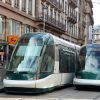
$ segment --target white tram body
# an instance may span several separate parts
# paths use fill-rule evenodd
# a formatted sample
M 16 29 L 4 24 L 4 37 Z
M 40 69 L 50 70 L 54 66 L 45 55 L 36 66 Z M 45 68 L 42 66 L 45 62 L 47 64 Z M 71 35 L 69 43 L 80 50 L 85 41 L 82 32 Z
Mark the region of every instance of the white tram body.
M 4 90 L 7 92 L 21 92 L 32 93 L 30 92 L 37 93 L 44 92 L 50 90 L 54 89 L 54 88 L 66 85 L 72 84 L 75 71 L 75 68 L 77 65 L 78 52 L 80 48 L 80 46 L 70 43 L 53 35 L 49 33 L 39 33 L 35 32 L 37 33 L 32 33 L 26 34 L 21 37 L 16 45 L 12 54 L 11 59 L 8 66 L 7 67 L 7 72 L 6 77 L 3 82 L 4 84 Z

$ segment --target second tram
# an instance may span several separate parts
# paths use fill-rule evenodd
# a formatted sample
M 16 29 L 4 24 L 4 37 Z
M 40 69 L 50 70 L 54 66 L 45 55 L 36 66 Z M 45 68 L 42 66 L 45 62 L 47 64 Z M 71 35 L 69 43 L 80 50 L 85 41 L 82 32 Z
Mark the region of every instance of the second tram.
M 80 66 L 79 64 L 78 69 L 75 75 L 74 82 L 75 87 L 78 89 L 84 88 L 82 87 L 85 86 L 92 86 L 91 88 L 95 86 L 100 86 L 100 44 L 93 43 L 95 44 L 88 44 L 84 46 L 80 49 L 79 58 Z
M 54 88 L 66 85 L 72 84 L 75 70 L 75 68 L 77 65 L 76 61 L 77 63 L 78 52 L 80 48 L 80 46 L 70 43 L 51 34 L 47 33 L 32 33 L 27 34 L 24 34 L 19 40 L 16 45 L 12 54 L 11 59 L 9 63 L 9 66 L 7 66 L 7 70 L 6 77 L 3 82 L 4 84 L 4 90 L 7 92 L 21 92 L 32 93 L 30 92 L 36 93 L 43 92 L 54 89 Z

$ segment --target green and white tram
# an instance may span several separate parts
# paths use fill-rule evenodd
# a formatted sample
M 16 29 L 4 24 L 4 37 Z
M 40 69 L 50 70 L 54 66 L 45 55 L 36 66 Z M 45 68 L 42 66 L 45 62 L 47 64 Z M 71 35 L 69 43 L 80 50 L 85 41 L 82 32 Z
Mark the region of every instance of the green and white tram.
M 88 44 L 84 46 L 80 49 L 79 58 L 80 65 L 78 66 L 78 70 L 75 75 L 74 81 L 73 81 L 76 88 L 79 89 L 83 88 L 83 86 L 87 87 L 88 86 L 92 86 L 91 88 L 95 86 L 100 86 L 100 44 Z
M 20 38 L 15 47 L 12 54 L 11 59 L 8 66 L 7 65 L 7 70 L 6 77 L 3 82 L 4 84 L 4 90 L 7 92 L 21 92 L 32 93 L 30 92 L 36 93 L 43 92 L 54 89 L 54 88 L 66 85 L 72 84 L 74 75 L 77 57 L 79 55 L 77 55 L 80 48 L 80 46 L 67 42 L 66 41 L 55 36 L 49 33 L 39 33 L 35 32 L 37 33 L 31 33 L 25 34 Z

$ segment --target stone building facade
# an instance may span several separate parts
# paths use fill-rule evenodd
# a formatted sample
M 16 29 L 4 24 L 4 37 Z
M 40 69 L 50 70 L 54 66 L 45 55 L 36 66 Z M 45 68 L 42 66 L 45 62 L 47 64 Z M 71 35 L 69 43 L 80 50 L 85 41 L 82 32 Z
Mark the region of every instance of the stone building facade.
M 78 10 L 79 14 L 78 19 L 78 37 L 79 41 L 78 42 L 79 44 L 83 44 L 84 42 L 84 44 L 91 43 L 92 39 L 91 41 L 92 37 L 92 33 L 90 32 L 92 32 L 92 28 L 94 23 L 93 14 L 93 10 L 92 9 L 93 7 L 92 0 L 78 0 Z
M 16 35 L 20 37 L 23 34 L 30 32 L 42 31 L 49 32 L 68 41 L 81 45 L 84 44 L 85 36 L 87 35 L 89 26 L 92 25 L 93 25 L 93 21 L 92 4 L 91 0 L 51 0 L 0 0 L 0 39 L 8 41 L 7 38 L 9 35 L 16 36 Z M 86 9 L 89 8 L 88 10 Z

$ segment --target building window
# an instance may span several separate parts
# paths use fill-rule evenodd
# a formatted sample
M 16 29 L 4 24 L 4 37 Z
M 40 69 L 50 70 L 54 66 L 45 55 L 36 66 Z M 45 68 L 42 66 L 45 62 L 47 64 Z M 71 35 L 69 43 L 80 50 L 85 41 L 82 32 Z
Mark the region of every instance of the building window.
M 58 13 L 58 21 L 60 21 L 60 13 Z
M 15 0 L 15 2 L 14 6 L 17 8 L 19 8 L 19 0 Z
M 0 34 L 4 34 L 5 32 L 5 20 L 4 16 L 0 16 Z
M 25 25 L 25 33 L 34 32 L 35 30 L 35 28 L 29 25 Z
M 53 17 L 53 9 L 51 7 L 50 12 L 50 16 L 52 20 Z
M 28 7 L 28 14 L 32 15 L 32 0 L 29 0 Z
M 68 5 L 66 1 L 65 4 L 65 14 L 67 14 Z
M 62 0 L 62 8 L 64 12 L 64 4 L 65 4 L 64 0 Z
M 26 11 L 26 0 L 22 0 L 22 11 Z
M 11 4 L 11 0 L 6 0 L 5 2 L 9 4 Z
M 14 35 L 19 35 L 20 37 L 21 33 L 21 23 L 17 21 L 13 20 L 10 20 L 10 27 L 8 28 L 10 28 L 9 32 L 10 30 L 9 34 Z
M 56 21 L 56 15 L 57 17 L 56 11 L 54 11 L 54 17 Z

